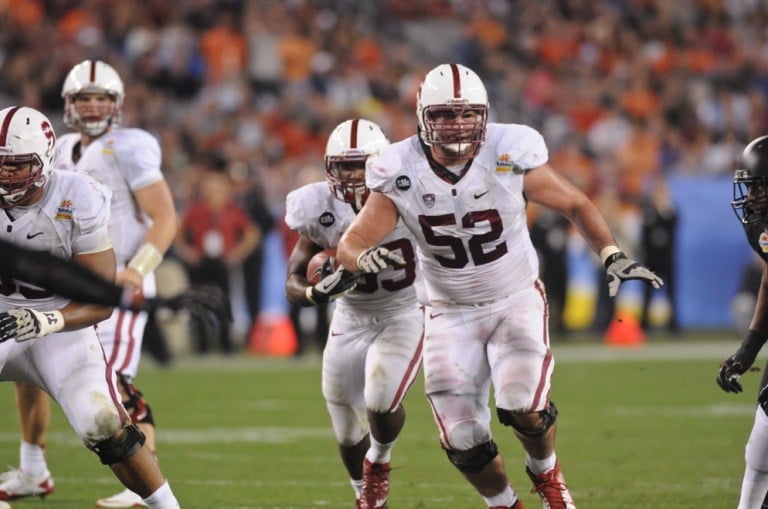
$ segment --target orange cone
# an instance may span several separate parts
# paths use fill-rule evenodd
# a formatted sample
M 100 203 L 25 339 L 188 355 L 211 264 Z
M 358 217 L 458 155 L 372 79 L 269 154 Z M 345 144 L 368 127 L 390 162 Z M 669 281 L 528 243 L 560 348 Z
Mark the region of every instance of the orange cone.
M 608 346 L 631 347 L 635 347 L 644 344 L 646 337 L 639 323 L 633 314 L 625 312 L 618 312 L 608 328 L 604 336 L 604 341 Z
M 288 316 L 283 315 L 261 314 L 254 324 L 250 332 L 247 348 L 248 352 L 255 355 L 276 356 L 280 356 L 285 357 L 294 355 L 298 347 L 298 341 L 293 325 Z

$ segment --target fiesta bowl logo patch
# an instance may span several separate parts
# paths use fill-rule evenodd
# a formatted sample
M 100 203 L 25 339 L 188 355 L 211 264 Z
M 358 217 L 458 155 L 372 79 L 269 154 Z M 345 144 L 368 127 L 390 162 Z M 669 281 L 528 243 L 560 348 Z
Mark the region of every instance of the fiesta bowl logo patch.
M 510 173 L 512 170 L 514 165 L 509 154 L 503 154 L 498 157 L 496 164 L 496 173 Z
M 406 190 L 410 188 L 411 186 L 411 182 L 409 177 L 407 176 L 401 176 L 396 179 L 395 184 L 396 187 L 401 190 Z
M 325 212 L 320 216 L 318 220 L 320 224 L 324 227 L 328 227 L 332 226 L 335 222 L 335 218 L 333 214 L 330 212 Z
M 73 204 L 71 200 L 65 199 L 61 203 L 58 207 L 55 219 L 64 220 L 71 220 L 73 216 L 75 210 Z
M 760 234 L 758 241 L 758 243 L 763 253 L 768 253 L 768 232 L 764 231 Z

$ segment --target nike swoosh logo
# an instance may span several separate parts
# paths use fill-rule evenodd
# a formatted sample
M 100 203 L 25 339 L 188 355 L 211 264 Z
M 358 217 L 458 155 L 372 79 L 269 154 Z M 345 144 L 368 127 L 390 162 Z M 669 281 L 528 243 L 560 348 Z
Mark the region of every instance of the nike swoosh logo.
M 36 232 L 38 233 L 30 234 L 28 233 L 26 236 L 27 239 L 32 239 L 43 234 L 45 232 Z
M 485 195 L 490 191 L 488 190 L 485 191 L 481 193 L 474 193 L 473 196 L 476 199 L 478 199 Z
M 339 336 L 344 334 L 342 333 L 336 333 L 335 331 L 331 331 L 331 336 L 334 337 Z
M 430 313 L 429 315 L 430 319 L 434 319 L 435 318 L 443 315 L 445 313 Z

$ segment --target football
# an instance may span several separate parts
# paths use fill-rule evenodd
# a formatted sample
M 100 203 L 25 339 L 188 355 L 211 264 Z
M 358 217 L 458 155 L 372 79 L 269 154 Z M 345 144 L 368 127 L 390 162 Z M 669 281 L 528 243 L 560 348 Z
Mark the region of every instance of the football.
M 315 254 L 310 260 L 307 266 L 307 272 L 306 276 L 308 281 L 313 285 L 317 284 L 321 280 L 322 268 L 328 258 L 333 256 L 333 269 L 335 270 L 339 265 L 335 258 L 335 249 L 326 249 L 328 250 L 321 251 Z

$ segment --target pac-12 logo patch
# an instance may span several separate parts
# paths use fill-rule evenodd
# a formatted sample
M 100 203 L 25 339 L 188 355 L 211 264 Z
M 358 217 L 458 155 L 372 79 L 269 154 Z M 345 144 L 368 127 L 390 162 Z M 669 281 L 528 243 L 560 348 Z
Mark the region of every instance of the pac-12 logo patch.
M 760 234 L 758 241 L 760 248 L 763 253 L 768 253 L 768 232 L 764 231 Z
M 335 219 L 334 215 L 330 212 L 325 212 L 320 216 L 318 220 L 321 225 L 325 227 L 329 227 L 333 225 L 335 223 Z
M 396 187 L 401 190 L 406 190 L 410 188 L 411 186 L 411 182 L 409 177 L 407 176 L 401 176 L 396 179 L 395 184 Z

